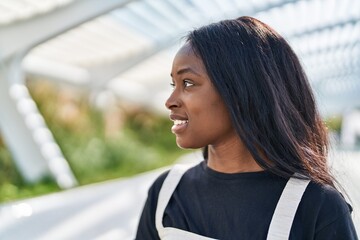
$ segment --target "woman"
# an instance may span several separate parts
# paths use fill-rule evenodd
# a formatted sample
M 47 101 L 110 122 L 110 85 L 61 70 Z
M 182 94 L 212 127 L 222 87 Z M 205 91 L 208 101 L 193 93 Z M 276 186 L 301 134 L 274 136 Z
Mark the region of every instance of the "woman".
M 358 239 L 351 218 L 351 208 L 336 189 L 327 165 L 327 156 L 328 144 L 326 132 L 316 108 L 314 98 L 307 79 L 297 57 L 284 39 L 267 25 L 251 17 L 241 17 L 234 20 L 226 20 L 196 29 L 188 35 L 186 43 L 179 51 L 174 60 L 171 74 L 173 81 L 173 91 L 165 106 L 171 111 L 170 118 L 174 123 L 172 129 L 179 147 L 192 149 L 203 148 L 204 161 L 194 166 L 176 167 L 160 176 L 151 187 L 140 221 L 136 239 Z

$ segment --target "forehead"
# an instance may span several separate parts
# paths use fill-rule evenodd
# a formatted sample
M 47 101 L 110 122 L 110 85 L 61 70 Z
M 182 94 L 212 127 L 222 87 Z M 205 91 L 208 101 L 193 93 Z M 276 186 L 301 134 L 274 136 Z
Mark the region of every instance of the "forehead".
M 201 58 L 196 55 L 192 47 L 189 43 L 186 43 L 180 48 L 175 57 L 173 61 L 173 71 L 171 72 L 175 72 L 179 69 L 184 68 L 191 68 L 198 71 L 204 72 L 205 68 L 201 59 Z

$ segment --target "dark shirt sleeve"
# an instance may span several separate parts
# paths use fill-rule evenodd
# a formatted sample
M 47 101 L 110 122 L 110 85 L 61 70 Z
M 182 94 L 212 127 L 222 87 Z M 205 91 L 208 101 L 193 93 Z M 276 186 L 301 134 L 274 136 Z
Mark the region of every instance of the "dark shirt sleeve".
M 318 227 L 315 234 L 315 240 L 357 240 L 358 238 L 351 215 L 352 208 L 346 201 L 343 196 L 337 191 L 332 188 L 328 187 L 327 188 L 323 188 L 324 196 L 322 207 L 320 211 L 320 218 L 318 222 Z
M 155 222 L 155 215 L 157 204 L 159 191 L 160 191 L 162 184 L 168 173 L 169 172 L 164 173 L 158 177 L 150 188 L 148 192 L 148 196 L 143 209 L 138 226 L 138 227 L 137 231 L 135 240 L 160 240 L 156 227 Z
M 318 240 L 358 240 L 357 234 L 352 220 L 349 212 L 345 212 L 345 213 L 334 221 L 328 224 L 319 230 L 316 234 L 315 239 Z

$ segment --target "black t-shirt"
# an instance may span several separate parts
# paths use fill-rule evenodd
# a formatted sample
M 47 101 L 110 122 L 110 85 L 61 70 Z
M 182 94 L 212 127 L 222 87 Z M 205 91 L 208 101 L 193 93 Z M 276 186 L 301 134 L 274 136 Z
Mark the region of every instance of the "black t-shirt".
M 269 226 L 276 206 L 282 192 L 288 180 L 274 175 L 266 171 L 258 172 L 227 174 L 214 171 L 203 162 L 188 170 L 181 179 L 165 210 L 163 221 L 164 227 L 173 227 L 216 239 L 231 240 L 266 239 Z M 351 208 L 338 191 L 329 186 L 323 186 L 311 182 L 308 186 L 299 205 L 290 233 L 290 240 L 301 239 L 318 239 L 328 240 L 339 239 L 343 240 L 358 239 L 355 230 L 351 217 Z M 149 191 L 148 195 L 138 227 L 136 239 L 141 240 L 159 239 L 155 224 L 155 215 L 159 191 L 168 172 L 165 172 L 154 182 Z

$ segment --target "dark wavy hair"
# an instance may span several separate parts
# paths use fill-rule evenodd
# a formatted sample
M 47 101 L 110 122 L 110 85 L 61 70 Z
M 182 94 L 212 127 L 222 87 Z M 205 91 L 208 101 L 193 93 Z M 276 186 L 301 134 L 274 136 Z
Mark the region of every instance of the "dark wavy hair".
M 260 166 L 265 169 L 279 176 L 289 177 L 296 173 L 309 178 L 318 183 L 334 186 L 334 179 L 329 171 L 327 163 L 328 140 L 327 132 L 318 112 L 313 94 L 306 75 L 296 55 L 284 38 L 266 24 L 254 18 L 245 16 L 231 20 L 225 20 L 198 28 L 188 34 L 187 39 L 194 51 L 202 60 L 213 84 L 226 104 L 234 126 L 240 138 Z M 204 159 L 208 157 L 208 146 L 203 149 Z

